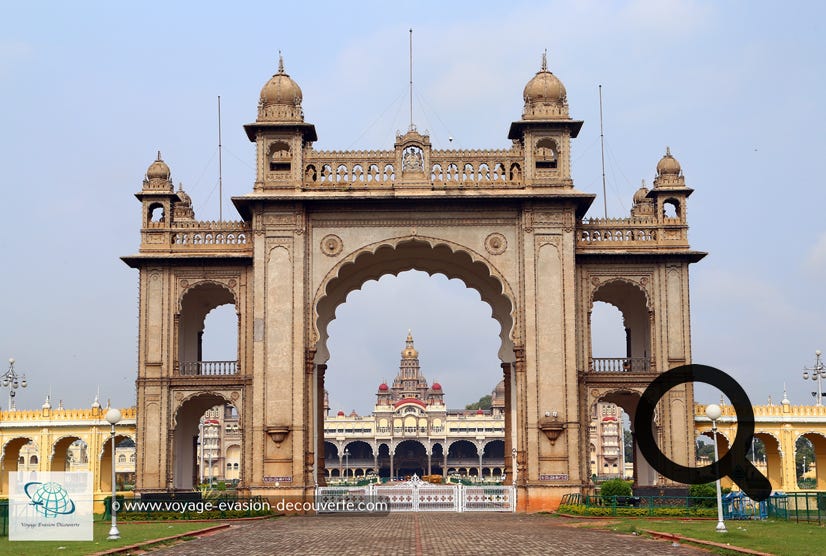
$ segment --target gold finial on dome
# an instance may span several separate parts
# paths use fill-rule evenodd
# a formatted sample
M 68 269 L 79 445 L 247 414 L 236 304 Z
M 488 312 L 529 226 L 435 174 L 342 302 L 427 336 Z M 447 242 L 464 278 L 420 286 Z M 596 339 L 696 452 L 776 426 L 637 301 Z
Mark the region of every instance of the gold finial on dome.
M 414 342 L 411 329 L 409 329 L 404 348 L 401 353 L 403 359 L 413 359 L 418 357 L 418 353 L 414 346 Z
M 542 58 L 541 69 L 540 71 L 544 71 L 543 72 L 547 71 L 547 50 L 546 48 L 543 52 Z
M 278 74 L 285 74 L 283 58 L 281 51 L 279 49 L 278 54 L 279 52 L 278 70 Z

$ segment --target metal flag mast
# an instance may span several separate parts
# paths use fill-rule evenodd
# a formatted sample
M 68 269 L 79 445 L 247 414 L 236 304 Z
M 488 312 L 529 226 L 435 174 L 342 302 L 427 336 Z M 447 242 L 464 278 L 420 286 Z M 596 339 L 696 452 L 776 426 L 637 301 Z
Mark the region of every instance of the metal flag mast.
M 602 86 L 600 83 L 599 88 L 600 128 L 601 156 L 602 172 L 603 199 L 604 209 L 604 218 L 607 219 L 607 205 L 606 182 L 605 168 L 604 151 L 603 115 L 602 92 Z
M 218 94 L 218 139 L 219 185 L 219 221 L 222 222 L 222 204 L 223 206 L 222 197 L 222 152 L 221 129 L 221 98 Z
M 414 126 L 413 121 L 413 61 L 412 50 L 413 46 L 412 39 L 413 30 L 411 27 L 409 30 L 409 116 L 410 114 L 409 129 L 413 130 Z

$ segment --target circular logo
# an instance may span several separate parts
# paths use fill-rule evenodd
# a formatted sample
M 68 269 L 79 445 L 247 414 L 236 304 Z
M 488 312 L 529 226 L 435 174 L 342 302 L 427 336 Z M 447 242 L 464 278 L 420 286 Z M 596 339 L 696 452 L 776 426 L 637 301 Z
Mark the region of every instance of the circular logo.
M 34 506 L 36 511 L 46 517 L 55 517 L 59 515 L 67 515 L 75 512 L 75 505 L 64 488 L 59 483 L 53 482 L 39 483 L 41 482 L 29 482 L 24 487 L 24 492 Z

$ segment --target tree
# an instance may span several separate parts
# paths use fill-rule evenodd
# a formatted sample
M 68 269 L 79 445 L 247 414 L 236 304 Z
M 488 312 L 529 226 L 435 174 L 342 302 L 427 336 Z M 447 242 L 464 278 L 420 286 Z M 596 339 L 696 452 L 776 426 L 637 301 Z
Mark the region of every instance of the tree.
M 631 496 L 632 492 L 632 489 L 629 482 L 621 479 L 611 479 L 604 482 L 600 485 L 600 496 L 607 502 L 612 501 L 612 498 L 616 496 Z
M 796 470 L 796 474 L 799 480 L 807 472 L 810 465 L 814 460 L 814 452 L 812 444 L 807 438 L 800 436 L 796 442 L 796 454 L 795 458 Z
M 625 462 L 634 462 L 634 445 L 632 433 L 630 428 L 626 427 L 624 430 L 624 446 Z
M 473 410 L 474 409 L 480 409 L 487 410 L 491 409 L 492 405 L 492 400 L 491 395 L 485 395 L 476 402 L 466 405 L 465 409 Z

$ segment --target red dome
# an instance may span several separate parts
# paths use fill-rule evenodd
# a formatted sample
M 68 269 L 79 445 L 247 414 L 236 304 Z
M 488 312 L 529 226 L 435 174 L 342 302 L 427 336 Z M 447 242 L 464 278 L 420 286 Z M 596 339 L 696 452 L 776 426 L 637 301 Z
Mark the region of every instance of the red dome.
M 379 391 L 386 391 L 389 389 L 387 384 L 383 382 L 384 383 L 381 383 L 379 387 Z
M 339 416 L 345 416 L 345 414 L 343 410 L 339 410 L 337 414 Z
M 435 390 L 441 390 L 442 388 L 442 387 L 439 382 L 434 382 L 432 386 L 432 389 Z
M 476 413 L 479 415 L 480 415 L 484 414 L 484 412 L 481 408 L 479 409 L 478 409 Z

